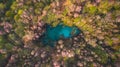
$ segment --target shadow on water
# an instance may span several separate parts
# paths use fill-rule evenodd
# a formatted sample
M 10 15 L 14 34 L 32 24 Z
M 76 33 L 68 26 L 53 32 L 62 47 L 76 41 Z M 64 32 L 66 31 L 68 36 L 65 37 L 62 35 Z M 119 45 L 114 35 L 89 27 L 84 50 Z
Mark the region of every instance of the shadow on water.
M 58 40 L 62 39 L 66 39 L 71 38 L 80 34 L 81 31 L 79 30 L 80 29 L 75 26 L 70 26 L 72 27 L 62 24 L 64 23 L 60 23 L 55 27 L 50 26 L 52 25 L 46 25 L 46 32 L 42 35 L 44 36 L 40 37 L 40 41 L 45 45 L 49 45 L 49 46 L 53 47 Z

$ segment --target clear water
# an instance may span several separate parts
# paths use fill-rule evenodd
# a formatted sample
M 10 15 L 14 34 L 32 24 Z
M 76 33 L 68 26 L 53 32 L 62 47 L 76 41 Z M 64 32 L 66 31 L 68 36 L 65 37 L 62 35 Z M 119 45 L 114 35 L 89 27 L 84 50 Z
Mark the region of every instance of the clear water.
M 44 45 L 54 46 L 55 45 L 55 41 L 56 42 L 60 39 L 65 39 L 70 38 L 76 36 L 80 33 L 80 31 L 76 26 L 72 26 L 72 27 L 64 25 L 64 24 L 61 23 L 59 24 L 55 27 L 53 27 L 49 25 L 46 26 L 46 33 L 45 31 L 43 38 L 42 36 L 41 40 Z

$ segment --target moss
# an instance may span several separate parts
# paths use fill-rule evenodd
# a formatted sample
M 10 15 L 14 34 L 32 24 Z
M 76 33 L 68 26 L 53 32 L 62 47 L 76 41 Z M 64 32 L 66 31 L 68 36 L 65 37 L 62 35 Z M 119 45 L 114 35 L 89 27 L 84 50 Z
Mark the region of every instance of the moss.
M 109 37 L 105 37 L 105 39 L 108 44 L 108 45 L 112 46 L 113 44 L 113 40 Z
M 71 26 L 75 23 L 73 23 L 73 19 L 71 17 L 67 16 L 63 16 L 62 19 L 62 20 L 65 25 Z
M 48 6 L 46 6 L 45 5 L 44 10 L 48 11 L 50 8 L 49 4 Z
M 9 7 L 13 10 L 15 10 L 17 6 L 17 2 L 13 2 L 13 4 Z
M 97 14 L 98 8 L 99 7 L 92 5 L 89 1 L 84 7 L 82 12 L 84 13 L 88 13 L 92 15 Z
M 4 45 L 5 41 L 1 35 L 0 37 L 0 49 L 2 49 Z
M 7 11 L 5 15 L 8 17 L 13 18 L 15 14 L 14 15 L 13 11 Z
M 43 18 L 44 21 L 50 24 L 51 23 L 57 20 L 57 16 L 53 13 L 51 12 L 47 12 L 49 13 L 45 16 Z
M 3 66 L 4 66 L 6 57 L 5 58 L 5 54 L 0 54 L 0 65 Z
M 14 40 L 15 39 L 15 35 L 13 34 L 9 34 L 9 36 L 8 34 L 9 38 Z
M 76 62 L 74 58 L 69 58 L 63 61 L 67 62 L 66 63 L 66 66 L 68 67 L 72 67 L 74 63 L 75 65 Z
M 97 11 L 97 7 L 95 6 L 91 6 L 89 9 L 89 13 L 91 14 L 95 14 Z
M 120 10 L 120 8 L 119 3 L 116 3 L 113 7 L 113 9 L 118 10 Z
M 80 17 L 76 17 L 78 18 L 74 18 L 73 20 L 75 23 L 80 22 L 82 18 Z
M 14 45 L 9 43 L 5 43 L 7 44 L 4 44 L 6 49 L 10 51 L 11 51 Z
M 94 67 L 92 62 L 87 62 L 87 67 Z
M 41 2 L 45 4 L 45 6 L 49 5 L 52 1 L 53 0 L 41 0 Z
M 96 48 L 92 49 L 101 59 L 100 63 L 104 63 L 103 64 L 107 63 L 108 59 L 108 54 L 104 51 L 103 51 L 101 46 L 97 46 Z
M 15 21 L 18 22 L 20 18 L 20 15 L 15 15 L 14 18 Z
M 75 54 L 80 54 L 80 49 L 76 49 L 75 52 Z
M 65 8 L 62 14 L 62 15 L 66 16 L 69 12 L 68 8 Z
M 33 23 L 34 24 L 38 22 L 38 18 L 37 17 L 39 16 L 34 16 L 32 21 Z
M 59 23 L 59 21 L 54 21 L 56 22 L 52 23 L 53 28 L 54 27 L 58 25 Z
M 17 25 L 16 30 L 15 28 L 15 32 L 21 37 L 24 36 L 25 32 L 24 31 L 24 26 L 25 26 L 22 22 L 18 22 Z
M 13 46 L 14 45 L 8 42 L 10 41 L 6 41 L 8 40 L 4 37 L 0 36 L 0 49 L 4 49 L 10 51 L 12 50 Z
M 2 3 L 0 3 L 0 8 L 1 10 L 5 8 L 5 5 Z
M 40 15 L 42 13 L 40 9 L 38 8 L 36 8 L 34 12 L 36 13 L 34 14 L 39 14 Z
M 23 55 L 25 57 L 29 57 L 30 55 L 30 50 L 26 49 L 22 49 L 24 50 L 20 50 L 18 54 L 18 55 L 22 60 Z
M 107 0 L 100 2 L 100 5 L 98 7 L 98 12 L 100 13 L 107 14 L 110 10 L 113 5 L 113 3 L 108 1 L 109 0 Z
M 82 28 L 85 32 L 85 30 L 91 33 L 94 31 L 92 27 L 90 25 L 86 24 L 82 26 Z
M 41 2 L 37 2 L 39 3 L 34 4 L 36 8 L 44 8 L 46 6 Z

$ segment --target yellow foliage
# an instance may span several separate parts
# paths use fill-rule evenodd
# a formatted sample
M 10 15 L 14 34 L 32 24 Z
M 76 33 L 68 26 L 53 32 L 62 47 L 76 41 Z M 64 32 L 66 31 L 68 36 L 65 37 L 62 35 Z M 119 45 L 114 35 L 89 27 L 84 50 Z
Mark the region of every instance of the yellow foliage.
M 72 26 L 73 24 L 72 18 L 71 18 L 67 16 L 65 17 L 62 18 L 62 19 L 65 25 Z
M 20 16 L 23 12 L 23 10 L 19 10 L 18 13 Z
M 71 0 L 66 0 L 64 4 L 64 6 L 68 6 L 72 5 L 72 4 Z
M 0 3 L 0 9 L 4 9 L 5 5 L 2 3 Z
M 15 15 L 14 18 L 15 21 L 17 22 L 19 20 L 20 16 L 19 15 Z
M 13 2 L 12 6 L 10 8 L 13 10 L 15 10 L 17 6 L 16 4 L 18 3 L 14 2 Z

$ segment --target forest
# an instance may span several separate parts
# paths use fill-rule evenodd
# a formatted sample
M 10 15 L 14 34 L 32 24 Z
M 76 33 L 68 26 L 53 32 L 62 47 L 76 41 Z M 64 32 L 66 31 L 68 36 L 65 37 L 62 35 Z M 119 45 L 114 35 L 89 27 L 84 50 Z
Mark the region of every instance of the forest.
M 120 0 L 0 0 L 0 67 L 119 67 L 120 65 Z

